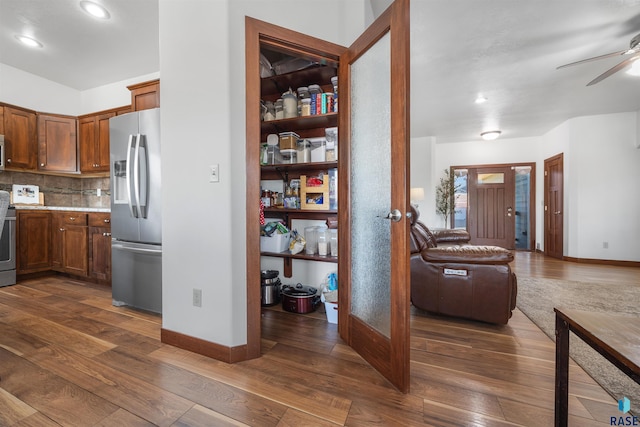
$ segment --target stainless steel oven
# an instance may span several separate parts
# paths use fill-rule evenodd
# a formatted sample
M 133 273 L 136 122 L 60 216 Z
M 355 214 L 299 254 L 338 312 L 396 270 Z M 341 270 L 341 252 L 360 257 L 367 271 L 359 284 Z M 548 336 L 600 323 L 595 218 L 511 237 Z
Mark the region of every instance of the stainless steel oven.
M 0 287 L 16 284 L 16 216 L 15 209 L 12 205 L 8 210 L 0 239 Z

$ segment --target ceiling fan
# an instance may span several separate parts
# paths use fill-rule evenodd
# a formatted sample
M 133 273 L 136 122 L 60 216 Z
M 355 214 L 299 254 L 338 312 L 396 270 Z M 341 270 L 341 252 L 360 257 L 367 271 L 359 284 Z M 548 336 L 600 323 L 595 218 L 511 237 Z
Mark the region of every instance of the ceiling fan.
M 574 62 L 557 67 L 558 69 L 593 61 L 618 56 L 629 55 L 629 57 L 600 75 L 587 84 L 588 87 L 599 82 L 630 65 L 636 60 L 640 59 L 640 33 L 631 39 L 630 44 L 630 48 L 626 50 L 611 53 L 590 58 Z

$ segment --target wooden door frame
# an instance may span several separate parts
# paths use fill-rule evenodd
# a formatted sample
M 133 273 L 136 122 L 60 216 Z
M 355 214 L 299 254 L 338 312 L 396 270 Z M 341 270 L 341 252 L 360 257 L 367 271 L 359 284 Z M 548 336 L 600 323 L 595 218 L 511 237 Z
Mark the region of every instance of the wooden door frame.
M 548 250 L 549 245 L 548 244 L 547 238 L 549 234 L 550 220 L 550 213 L 547 208 L 549 205 L 549 179 L 548 172 L 550 163 L 558 161 L 560 166 L 561 175 L 562 177 L 560 181 L 562 205 L 562 213 L 564 216 L 564 157 L 563 153 L 560 153 L 544 160 L 544 208 L 545 206 L 543 230 L 544 251 L 545 255 L 560 259 L 564 259 L 564 219 L 561 223 L 560 244 L 559 257 L 549 255 Z
M 531 235 L 529 251 L 535 251 L 536 245 L 536 217 L 537 213 L 536 206 L 536 162 L 515 162 L 517 163 L 497 164 L 463 165 L 450 166 L 451 173 L 458 169 L 473 169 L 497 167 L 531 167 L 530 192 L 530 204 L 529 202 L 530 210 L 529 214 L 530 231 Z M 454 224 L 455 219 L 453 211 L 450 218 L 450 223 Z M 467 215 L 467 222 L 468 220 L 468 213 Z M 467 230 L 468 228 L 468 221 L 467 223 Z
M 261 87 L 260 72 L 260 43 L 266 43 L 297 54 L 330 59 L 337 62 L 341 54 L 346 51 L 346 47 L 335 44 L 249 17 L 245 17 L 246 114 L 246 139 L 245 144 L 246 158 L 246 254 L 247 332 L 247 345 L 233 357 L 236 361 L 261 357 L 261 294 L 260 241 L 260 225 L 258 203 L 260 196 L 260 181 L 261 173 L 259 160 L 261 136 L 260 124 L 261 120 L 259 111 Z M 342 167 L 340 158 L 338 169 Z

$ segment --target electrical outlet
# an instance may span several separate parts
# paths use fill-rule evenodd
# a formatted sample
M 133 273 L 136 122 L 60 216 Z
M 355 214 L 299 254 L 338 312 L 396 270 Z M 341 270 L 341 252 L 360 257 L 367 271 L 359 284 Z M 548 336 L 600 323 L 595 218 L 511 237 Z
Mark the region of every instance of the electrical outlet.
M 608 246 L 608 242 L 604 241 L 606 242 L 603 242 L 603 247 L 604 249 L 608 249 L 609 245 Z
M 214 182 L 219 182 L 219 164 L 214 164 L 216 165 L 210 165 L 210 171 L 209 182 L 213 183 Z
M 202 305 L 202 290 L 200 289 L 195 289 L 194 287 L 193 292 L 193 306 L 197 307 L 201 307 Z

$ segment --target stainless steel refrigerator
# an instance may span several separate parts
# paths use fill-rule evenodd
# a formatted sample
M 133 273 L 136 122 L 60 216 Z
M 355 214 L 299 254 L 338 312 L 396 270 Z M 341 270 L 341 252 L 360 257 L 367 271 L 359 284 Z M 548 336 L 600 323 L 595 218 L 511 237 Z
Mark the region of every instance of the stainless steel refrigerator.
M 125 305 L 157 313 L 162 313 L 162 274 L 161 167 L 160 134 L 160 109 L 156 108 L 117 116 L 110 119 L 111 204 L 112 260 L 112 304 L 118 306 Z

